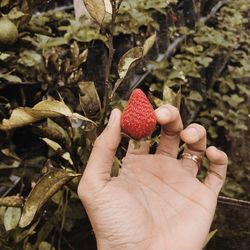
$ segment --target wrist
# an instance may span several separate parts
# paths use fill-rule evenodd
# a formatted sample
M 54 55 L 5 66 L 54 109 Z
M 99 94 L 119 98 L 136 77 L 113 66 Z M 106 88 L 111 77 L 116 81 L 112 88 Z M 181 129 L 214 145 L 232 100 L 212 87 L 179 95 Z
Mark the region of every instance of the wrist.
M 126 242 L 123 240 L 119 242 L 115 241 L 111 242 L 103 240 L 98 240 L 97 238 L 97 249 L 100 250 L 136 250 L 152 250 L 157 248 L 151 248 L 150 245 L 151 245 L 149 241 L 137 242 Z M 158 247 L 157 249 L 159 249 Z

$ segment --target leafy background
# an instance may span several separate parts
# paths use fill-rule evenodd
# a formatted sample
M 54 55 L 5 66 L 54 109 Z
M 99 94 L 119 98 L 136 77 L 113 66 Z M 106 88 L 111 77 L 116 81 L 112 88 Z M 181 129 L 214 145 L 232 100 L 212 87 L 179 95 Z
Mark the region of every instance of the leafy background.
M 227 152 L 230 162 L 227 180 L 221 194 L 212 230 L 217 230 L 205 249 L 249 249 L 249 184 L 250 156 L 248 151 L 250 142 L 248 132 L 249 125 L 250 39 L 250 3 L 244 0 L 200 1 L 131 0 L 115 1 L 121 6 L 113 9 L 112 15 L 100 7 L 97 11 L 89 13 L 92 17 L 83 16 L 79 20 L 75 19 L 72 1 L 51 1 L 27 0 L 2 0 L 0 4 L 0 13 L 14 23 L 18 29 L 18 39 L 13 45 L 0 44 L 0 117 L 2 121 L 0 125 L 0 172 L 0 249 L 95 249 L 95 242 L 89 221 L 76 194 L 77 184 L 86 164 L 94 140 L 104 127 L 112 107 L 123 108 L 129 95 L 134 88 L 139 87 L 145 91 L 155 107 L 168 103 L 179 106 L 185 125 L 197 121 L 207 128 L 209 140 L 208 144 L 214 144 Z M 114 176 L 119 170 L 119 161 L 125 153 L 128 138 L 124 138 L 117 154 L 112 172 Z M 204 161 L 204 166 L 199 177 L 203 177 L 208 163 Z M 159 128 L 151 142 L 157 144 Z M 93 1 L 84 1 L 89 5 Z

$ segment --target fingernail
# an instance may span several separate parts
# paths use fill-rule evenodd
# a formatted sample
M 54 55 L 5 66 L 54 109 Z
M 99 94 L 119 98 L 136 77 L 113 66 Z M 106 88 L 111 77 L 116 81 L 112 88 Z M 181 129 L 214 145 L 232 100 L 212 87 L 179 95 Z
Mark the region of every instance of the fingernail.
M 198 132 L 195 128 L 189 127 L 191 128 L 188 128 L 184 131 L 186 131 L 186 133 L 190 134 L 188 135 L 194 137 L 197 136 Z
M 162 117 L 168 117 L 170 115 L 170 111 L 166 108 L 162 108 L 158 110 L 158 115 Z

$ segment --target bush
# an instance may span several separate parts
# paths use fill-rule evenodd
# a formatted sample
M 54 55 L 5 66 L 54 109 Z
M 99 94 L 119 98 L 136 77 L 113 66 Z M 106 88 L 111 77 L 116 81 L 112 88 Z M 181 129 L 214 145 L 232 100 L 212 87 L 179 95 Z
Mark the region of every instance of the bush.
M 1 196 L 0 202 L 1 232 L 0 243 L 1 249 L 46 249 L 51 245 L 59 249 L 67 249 L 78 244 L 81 239 L 75 240 L 74 235 L 87 235 L 90 231 L 88 219 L 76 194 L 77 184 L 87 162 L 94 140 L 103 129 L 107 121 L 110 111 L 114 107 L 123 108 L 127 98 L 135 87 L 140 87 L 147 92 L 155 107 L 168 102 L 180 108 L 182 116 L 186 125 L 192 122 L 199 122 L 207 128 L 209 141 L 225 150 L 231 156 L 232 141 L 240 137 L 248 129 L 247 123 L 249 111 L 250 47 L 249 4 L 242 0 L 220 1 L 214 7 L 206 1 L 197 2 L 195 6 L 192 1 L 164 1 L 126 0 L 116 3 L 112 11 L 105 12 L 105 8 L 94 8 L 90 12 L 92 19 L 85 16 L 76 21 L 71 5 L 40 13 L 35 11 L 41 1 L 15 0 L 5 0 L 0 3 L 1 18 L 7 19 L 18 28 L 18 40 L 13 39 L 13 44 L 2 42 L 0 31 L 0 114 L 2 121 L 0 125 L 1 135 Z M 247 169 L 236 170 L 234 163 L 223 193 L 229 197 L 248 198 L 246 191 L 246 182 L 250 178 L 243 176 Z M 118 150 L 112 174 L 117 174 L 127 141 L 123 138 L 122 146 Z M 157 142 L 157 134 L 152 141 Z

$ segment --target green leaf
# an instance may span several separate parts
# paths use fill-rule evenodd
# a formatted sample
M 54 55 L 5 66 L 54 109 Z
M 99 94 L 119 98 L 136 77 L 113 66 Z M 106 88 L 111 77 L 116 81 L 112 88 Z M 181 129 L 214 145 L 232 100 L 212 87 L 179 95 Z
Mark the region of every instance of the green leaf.
M 24 16 L 28 16 L 27 14 L 22 12 L 23 11 L 19 11 L 15 6 L 14 8 L 12 8 L 10 12 L 8 14 L 8 18 L 12 20 L 19 19 Z
M 221 98 L 228 103 L 231 107 L 233 107 L 237 108 L 239 104 L 245 101 L 245 99 L 236 94 L 234 94 L 230 96 L 225 95 Z
M 57 250 L 49 243 L 44 241 L 40 243 L 38 249 L 39 250 Z
M 244 131 L 248 131 L 248 126 L 246 126 L 246 125 L 241 123 L 237 123 L 234 128 L 236 130 Z
M 43 64 L 43 60 L 42 55 L 37 52 L 38 51 L 30 50 L 25 50 L 20 53 L 20 57 L 18 61 L 18 63 L 19 63 L 27 67 L 34 67 L 41 68 Z
M 153 46 L 156 40 L 156 33 L 153 34 L 153 35 L 148 38 L 147 39 L 144 44 L 143 47 L 143 56 L 145 56 Z
M 165 104 L 164 101 L 159 98 L 154 96 L 155 95 L 150 94 L 150 98 L 155 106 L 158 107 L 159 107 Z
M 0 60 L 4 61 L 6 59 L 10 57 L 11 57 L 11 55 L 7 53 L 4 53 L 0 51 Z
M 209 65 L 213 60 L 213 58 L 209 57 L 202 56 L 200 57 L 196 57 L 195 60 L 200 64 L 205 67 L 208 67 Z
M 164 103 L 168 103 L 174 105 L 175 105 L 176 101 L 175 102 L 176 98 L 176 95 L 174 91 L 165 84 L 164 83 L 163 90 L 163 99 Z
M 204 246 L 206 246 L 210 240 L 214 237 L 218 230 L 216 229 L 210 232 L 209 233 L 208 235 Z
M 192 90 L 189 95 L 188 98 L 189 100 L 198 101 L 199 102 L 203 100 L 203 99 L 200 93 L 196 91 Z
M 8 207 L 5 213 L 4 218 L 4 224 L 6 231 L 12 230 L 12 229 L 16 228 L 20 219 L 21 215 L 21 208 L 15 207 Z
M 7 6 L 9 4 L 9 0 L 3 0 L 0 2 L 0 6 L 1 8 Z
M 68 44 L 68 40 L 64 37 L 55 37 L 57 38 L 52 38 L 50 39 L 45 43 L 44 44 L 42 47 L 45 48 L 54 47 Z
M 120 160 L 116 157 L 114 159 L 113 165 L 111 171 L 111 177 L 117 177 L 119 174 L 121 164 Z
M 47 201 L 49 199 L 70 180 L 78 175 L 73 172 L 71 172 L 61 169 L 56 169 L 46 174 L 40 179 L 32 190 L 28 197 L 26 202 L 25 203 L 19 224 L 19 226 L 23 228 L 24 227 L 28 226 L 30 224 L 37 213 Z

